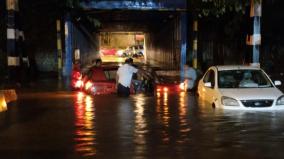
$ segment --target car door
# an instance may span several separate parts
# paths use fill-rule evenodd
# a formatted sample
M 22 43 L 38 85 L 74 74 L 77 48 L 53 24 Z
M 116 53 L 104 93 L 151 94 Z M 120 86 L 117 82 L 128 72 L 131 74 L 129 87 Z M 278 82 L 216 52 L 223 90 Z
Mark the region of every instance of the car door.
M 215 94 L 215 89 L 216 81 L 215 83 L 216 74 L 214 70 L 215 69 L 209 69 L 201 80 L 199 86 L 199 92 L 198 92 L 201 98 L 207 103 L 211 104 L 213 103 L 215 99 L 214 100 Z

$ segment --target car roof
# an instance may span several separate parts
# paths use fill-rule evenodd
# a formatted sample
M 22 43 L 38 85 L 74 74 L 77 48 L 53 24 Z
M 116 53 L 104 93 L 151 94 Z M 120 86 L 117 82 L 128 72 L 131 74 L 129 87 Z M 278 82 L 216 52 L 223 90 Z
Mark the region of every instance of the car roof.
M 220 65 L 216 66 L 212 66 L 215 67 L 219 70 L 217 71 L 228 70 L 243 70 L 247 69 L 254 70 L 260 70 L 260 67 L 259 66 L 243 65 Z

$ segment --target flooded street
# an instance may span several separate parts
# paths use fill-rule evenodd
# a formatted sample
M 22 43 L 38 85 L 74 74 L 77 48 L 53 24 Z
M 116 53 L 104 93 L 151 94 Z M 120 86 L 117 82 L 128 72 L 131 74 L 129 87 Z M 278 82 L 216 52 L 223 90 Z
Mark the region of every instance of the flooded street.
M 284 112 L 271 111 L 267 112 L 261 111 L 231 111 L 214 109 L 199 102 L 197 97 L 191 93 L 169 94 L 160 94 L 149 96 L 142 94 L 133 95 L 129 98 L 122 98 L 115 95 L 90 96 L 82 93 L 69 91 L 54 91 L 47 90 L 20 92 L 18 101 L 9 105 L 8 110 L 0 114 L 0 158 L 7 159 L 19 158 L 23 159 L 62 158 L 136 158 L 140 159 L 147 158 L 256 158 L 260 159 L 271 158 L 284 158 Z

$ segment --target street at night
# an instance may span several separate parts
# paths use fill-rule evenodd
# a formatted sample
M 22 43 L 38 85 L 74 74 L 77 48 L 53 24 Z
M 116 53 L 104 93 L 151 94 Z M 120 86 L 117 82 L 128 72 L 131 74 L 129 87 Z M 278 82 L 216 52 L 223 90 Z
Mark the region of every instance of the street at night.
M 7 111 L 1 113 L 0 138 L 1 143 L 0 148 L 1 158 L 41 159 L 46 158 L 143 158 L 264 158 L 283 158 L 284 134 L 283 121 L 284 111 L 243 111 L 215 109 L 198 102 L 198 97 L 191 93 L 150 95 L 142 94 L 137 94 L 127 98 L 119 97 L 115 94 L 107 95 L 89 96 L 77 91 L 69 91 L 55 81 L 46 80 L 38 83 L 33 89 L 19 91 L 19 100 L 10 104 Z
M 151 159 L 284 159 L 284 134 L 284 23 L 283 0 L 66 0 L 0 0 L 0 159 Z

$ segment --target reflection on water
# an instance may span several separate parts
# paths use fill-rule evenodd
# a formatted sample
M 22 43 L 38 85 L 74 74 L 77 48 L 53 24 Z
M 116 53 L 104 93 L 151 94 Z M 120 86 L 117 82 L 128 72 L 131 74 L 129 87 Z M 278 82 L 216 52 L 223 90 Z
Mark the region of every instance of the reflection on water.
M 284 145 L 284 121 L 284 112 L 238 111 L 215 109 L 197 100 L 196 96 L 185 92 L 178 94 L 173 94 L 167 93 L 158 93 L 154 96 L 148 96 L 141 94 L 137 94 L 127 98 L 120 98 L 116 96 L 105 96 L 93 97 L 82 94 L 77 94 L 76 99 L 75 112 L 76 136 L 75 140 L 76 146 L 76 151 L 83 156 L 102 158 L 230 158 L 232 154 L 237 154 L 241 158 L 272 158 L 276 149 L 279 153 Z M 282 152 L 274 158 L 280 158 L 284 156 Z M 269 151 L 264 155 L 262 154 L 263 150 Z M 207 153 L 203 153 L 205 149 Z
M 188 112 L 190 111 L 189 108 L 190 102 L 194 102 L 194 100 L 189 100 L 188 95 L 188 94 L 184 92 L 180 92 L 180 94 L 176 95 L 168 94 L 166 91 L 165 93 L 157 94 L 156 98 L 156 102 L 157 118 L 158 122 L 162 124 L 162 128 L 160 133 L 161 135 L 161 139 L 163 142 L 163 144 L 184 144 L 188 142 L 189 142 L 188 138 L 191 128 L 189 116 Z
M 284 111 L 264 111 L 242 110 L 235 110 L 213 109 L 210 105 L 206 105 L 201 101 L 199 101 L 199 118 L 203 120 L 199 122 L 199 126 L 194 130 L 200 134 L 194 136 L 196 140 L 194 143 L 198 143 L 194 146 L 201 148 L 210 150 L 209 154 L 215 154 L 211 158 L 216 158 L 218 154 L 222 154 L 228 156 L 233 153 L 238 153 L 239 158 L 283 158 L 283 153 L 279 155 L 279 147 L 283 147 L 284 135 L 283 119 Z M 265 149 L 265 154 L 262 153 Z
M 157 97 L 157 102 L 156 106 L 158 118 L 158 120 L 162 120 L 161 121 L 165 127 L 168 127 L 169 125 L 169 116 L 170 118 L 169 114 L 168 99 L 168 94 L 169 93 L 166 92 L 162 93 L 162 95 L 158 96 Z
M 147 124 L 144 113 L 145 109 L 145 101 L 143 95 L 138 95 L 138 96 L 134 98 L 136 99 L 135 106 L 135 111 L 134 109 L 135 117 L 135 131 L 134 129 L 136 136 L 137 134 L 138 140 L 137 138 L 136 143 L 141 144 L 145 144 L 145 140 L 144 136 L 146 132 L 147 134 Z
M 161 136 L 161 138 L 164 143 L 168 143 L 170 139 L 169 137 L 169 133 L 168 129 L 170 125 L 169 124 L 170 115 L 169 112 L 168 98 L 168 94 L 167 92 L 160 93 L 162 94 L 157 96 L 157 101 L 156 105 L 157 113 L 158 119 L 157 117 L 158 122 L 162 123 L 162 125 L 163 129 L 159 132 Z
M 0 135 L 1 147 L 1 159 L 25 158 L 29 159 L 40 158 L 68 158 L 76 159 L 83 158 L 138 159 L 151 158 L 167 159 L 171 158 L 216 159 L 284 159 L 284 154 L 284 111 L 254 111 L 213 109 L 211 105 L 198 101 L 195 95 L 188 93 L 173 94 L 169 93 L 162 93 L 151 96 L 140 94 L 132 95 L 128 98 L 120 98 L 115 95 L 89 96 L 82 93 L 57 92 L 41 93 L 36 93 L 21 94 L 15 106 L 11 104 L 7 112 L 0 114 L 1 131 Z M 74 103 L 74 107 L 69 106 Z
M 190 141 L 188 139 L 190 130 L 191 130 L 188 117 L 189 107 L 188 103 L 189 99 L 185 93 L 173 96 L 166 92 L 167 93 L 159 93 L 154 96 L 149 97 L 142 94 L 136 95 L 132 97 L 127 104 L 119 105 L 124 107 L 125 111 L 120 111 L 118 112 L 125 115 L 120 115 L 120 120 L 124 119 L 128 119 L 128 124 L 134 125 L 133 130 L 133 134 L 128 133 L 128 136 L 120 136 L 126 139 L 132 139 L 134 146 L 134 157 L 144 158 L 145 156 L 160 155 L 164 156 L 169 150 L 171 146 L 180 145 L 184 145 Z M 130 126 L 127 126 L 120 121 L 120 131 L 131 131 Z M 181 148 L 177 148 L 178 151 L 182 151 L 186 148 L 182 146 Z M 133 122 L 130 121 L 132 112 L 134 116 Z M 120 134 L 127 134 L 127 133 L 120 132 Z M 128 111 L 128 115 L 124 114 Z M 125 141 L 121 141 L 122 143 L 127 142 Z
M 180 92 L 179 97 L 179 108 L 178 106 L 179 116 L 180 127 L 180 132 L 181 136 L 183 139 L 186 138 L 186 134 L 188 134 L 191 129 L 189 123 L 189 121 L 188 116 L 189 116 L 188 112 L 189 102 L 195 102 L 193 101 L 195 101 L 193 97 L 191 100 L 192 101 L 189 101 L 189 99 L 186 93 L 184 92 Z M 181 142 L 185 142 L 185 140 L 181 140 L 183 141 L 179 141 Z
M 96 133 L 94 127 L 95 129 L 95 111 L 94 107 L 93 100 L 90 96 L 87 96 L 81 92 L 79 92 L 76 97 L 75 108 L 75 123 L 76 129 L 75 136 L 76 134 L 75 140 L 76 144 L 75 146 L 75 150 L 84 156 L 95 156 L 96 152 L 95 143 L 96 138 L 95 137 Z
M 135 103 L 135 107 L 134 111 L 135 115 L 134 124 L 135 122 L 134 135 L 134 143 L 138 145 L 135 148 L 135 153 L 136 155 L 143 154 L 146 150 L 147 141 L 146 140 L 146 136 L 149 132 L 147 122 L 145 116 L 145 99 L 143 95 L 141 94 L 139 95 L 137 95 L 134 99 Z

